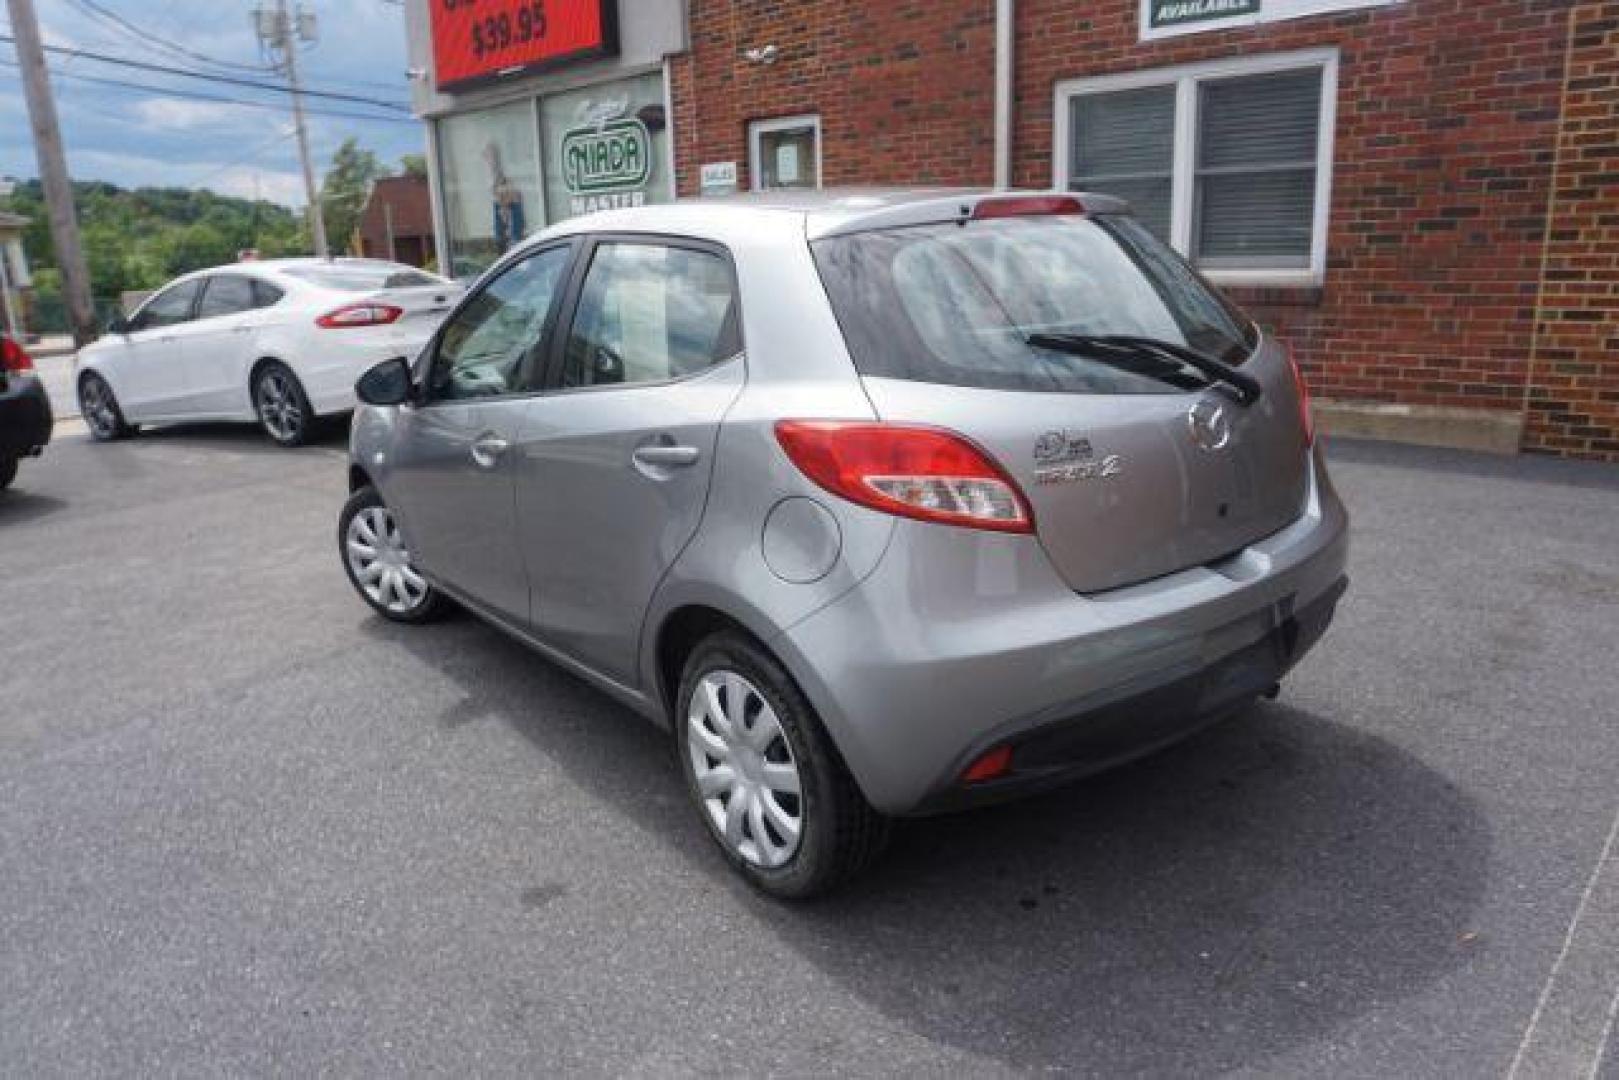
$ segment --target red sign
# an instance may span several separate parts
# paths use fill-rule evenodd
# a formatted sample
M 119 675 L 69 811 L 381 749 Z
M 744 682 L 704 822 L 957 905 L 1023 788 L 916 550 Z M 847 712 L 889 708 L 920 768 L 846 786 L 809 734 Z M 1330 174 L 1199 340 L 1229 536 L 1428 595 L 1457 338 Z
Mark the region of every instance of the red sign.
M 437 87 L 444 90 L 487 79 L 617 53 L 614 0 L 430 0 Z

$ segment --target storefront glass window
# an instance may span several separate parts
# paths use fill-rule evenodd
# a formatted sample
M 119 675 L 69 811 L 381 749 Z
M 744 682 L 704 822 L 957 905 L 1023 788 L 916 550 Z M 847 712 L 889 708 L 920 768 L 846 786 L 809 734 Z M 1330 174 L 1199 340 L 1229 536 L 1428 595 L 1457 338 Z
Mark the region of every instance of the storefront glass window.
M 442 173 L 442 192 L 452 266 L 439 268 L 447 275 L 461 280 L 479 273 L 520 240 L 546 224 L 537 148 L 533 102 L 526 101 L 446 118 L 438 124 L 438 149 Z
M 670 188 L 668 173 L 668 130 L 662 75 L 655 73 L 545 97 L 541 102 L 541 127 L 545 159 L 545 198 L 550 218 L 556 220 L 602 210 L 667 201 Z

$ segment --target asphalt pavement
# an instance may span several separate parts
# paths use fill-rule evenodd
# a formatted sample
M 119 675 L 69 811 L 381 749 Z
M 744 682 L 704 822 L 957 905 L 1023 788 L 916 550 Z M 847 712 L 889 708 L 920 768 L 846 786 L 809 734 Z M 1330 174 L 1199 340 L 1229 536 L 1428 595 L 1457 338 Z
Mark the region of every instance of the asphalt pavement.
M 1334 444 L 1335 474 L 1354 515 L 1352 586 L 1335 626 L 1274 703 L 1137 765 L 1027 803 L 904 825 L 880 868 L 838 897 L 802 908 L 770 903 L 731 878 L 686 805 L 667 736 L 470 617 L 416 630 L 379 622 L 350 592 L 336 561 L 335 516 L 345 490 L 341 434 L 305 451 L 277 451 L 247 428 L 172 430 L 100 447 L 68 425 L 0 505 L 0 1073 L 37 1076 L 290 1074 L 985 1075 L 1054 1071 L 1096 1075 L 1589 1076 L 1619 1080 L 1612 1022 L 1619 981 L 1619 469 L 1371 445 Z

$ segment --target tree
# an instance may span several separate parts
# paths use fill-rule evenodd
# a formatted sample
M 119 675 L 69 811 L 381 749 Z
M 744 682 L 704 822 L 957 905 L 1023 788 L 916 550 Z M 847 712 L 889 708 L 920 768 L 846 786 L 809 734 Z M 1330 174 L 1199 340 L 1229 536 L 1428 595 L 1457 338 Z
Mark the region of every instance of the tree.
M 400 162 L 400 174 L 416 179 L 424 180 L 428 178 L 428 169 L 425 155 L 417 154 L 408 154 L 401 157 Z
M 360 149 L 356 139 L 351 137 L 343 142 L 334 155 L 331 169 L 326 173 L 320 195 L 325 224 L 334 251 L 349 250 L 373 182 L 387 174 L 387 170 L 372 151 Z

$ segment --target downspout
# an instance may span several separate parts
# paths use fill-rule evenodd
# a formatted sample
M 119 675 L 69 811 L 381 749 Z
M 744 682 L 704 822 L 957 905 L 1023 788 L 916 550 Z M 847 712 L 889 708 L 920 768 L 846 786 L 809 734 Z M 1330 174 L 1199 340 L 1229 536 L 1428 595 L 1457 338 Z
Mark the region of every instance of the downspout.
M 1012 168 L 1013 78 L 1013 63 L 1015 11 L 1015 0 L 996 0 L 994 134 L 994 188 L 1005 189 L 1011 186 Z

